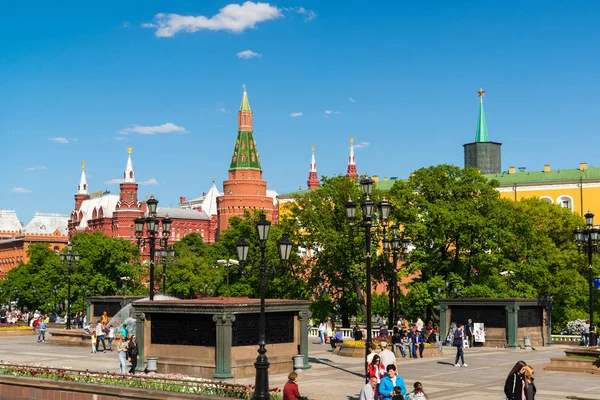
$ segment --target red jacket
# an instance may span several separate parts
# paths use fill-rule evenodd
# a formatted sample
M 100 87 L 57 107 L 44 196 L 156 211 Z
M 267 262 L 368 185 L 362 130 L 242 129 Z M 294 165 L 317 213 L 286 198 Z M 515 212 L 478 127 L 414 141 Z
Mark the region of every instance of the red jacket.
M 296 400 L 300 399 L 300 393 L 299 395 L 298 385 L 294 382 L 290 380 L 284 385 L 283 394 L 283 400 Z

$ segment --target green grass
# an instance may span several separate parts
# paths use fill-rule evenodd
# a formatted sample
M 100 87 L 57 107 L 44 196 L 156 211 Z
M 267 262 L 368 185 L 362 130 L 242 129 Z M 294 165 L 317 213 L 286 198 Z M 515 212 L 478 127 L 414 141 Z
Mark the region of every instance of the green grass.
M 594 361 L 599 360 L 599 358 L 598 356 L 586 355 L 568 355 L 567 358 L 574 359 L 579 359 L 590 360 Z M 599 355 L 600 357 L 600 354 Z

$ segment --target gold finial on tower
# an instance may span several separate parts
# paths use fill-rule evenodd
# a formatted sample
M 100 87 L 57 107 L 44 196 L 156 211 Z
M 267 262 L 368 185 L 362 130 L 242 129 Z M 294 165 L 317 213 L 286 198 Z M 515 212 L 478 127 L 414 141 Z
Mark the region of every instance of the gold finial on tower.
M 212 182 L 214 185 L 215 181 L 215 176 L 212 176 Z
M 315 147 L 316 146 L 312 145 L 311 148 L 312 153 L 314 153 L 315 149 Z
M 480 89 L 477 93 L 478 93 L 478 96 L 480 99 L 481 102 L 484 96 L 484 94 L 486 91 L 481 88 Z
M 82 161 L 81 166 L 83 171 L 85 169 L 86 165 L 85 161 Z
M 354 141 L 354 139 L 352 136 L 350 139 L 350 140 L 351 145 Z
M 243 91 L 246 92 L 246 85 L 245 84 L 241 85 L 243 86 Z
M 148 193 L 145 194 L 146 201 L 147 201 L 149 197 Z
M 132 147 L 130 146 L 128 146 L 127 149 L 128 155 L 130 155 L 132 151 Z

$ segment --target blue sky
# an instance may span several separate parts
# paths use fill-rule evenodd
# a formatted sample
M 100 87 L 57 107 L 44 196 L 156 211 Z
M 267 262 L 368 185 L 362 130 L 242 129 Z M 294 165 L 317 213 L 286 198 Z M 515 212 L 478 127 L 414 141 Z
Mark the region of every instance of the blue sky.
M 477 90 L 483 86 L 490 141 L 503 142 L 503 168 L 513 165 L 540 171 L 547 162 L 554 168 L 576 168 L 581 161 L 600 166 L 598 124 L 600 5 L 597 1 L 480 1 L 381 2 L 289 0 L 266 3 L 177 0 L 120 2 L 4 2 L 0 15 L 0 127 L 3 173 L 0 182 L 0 209 L 15 209 L 26 224 L 35 211 L 70 213 L 80 174 L 80 162 L 85 160 L 90 191 L 107 189 L 117 193 L 119 184 L 109 183 L 123 176 L 129 144 L 137 180 L 145 183 L 139 194 L 154 193 L 162 206 L 176 205 L 180 196 L 194 197 L 209 189 L 213 175 L 219 187 L 226 176 L 237 128 L 236 113 L 245 83 L 254 115 L 254 130 L 268 188 L 287 193 L 307 184 L 311 145 L 315 145 L 319 175 L 345 174 L 350 136 L 364 146 L 356 151 L 358 173 L 405 177 L 416 168 L 444 162 L 463 166 L 463 144 L 474 140 L 478 108 Z

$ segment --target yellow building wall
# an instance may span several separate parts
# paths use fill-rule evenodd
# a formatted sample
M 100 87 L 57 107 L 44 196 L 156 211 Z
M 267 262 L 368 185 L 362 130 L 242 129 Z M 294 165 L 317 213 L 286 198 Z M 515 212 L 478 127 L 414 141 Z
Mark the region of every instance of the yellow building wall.
M 583 189 L 579 188 L 579 184 L 565 185 L 552 185 L 531 187 L 523 186 L 512 187 L 508 188 L 504 187 L 499 189 L 501 198 L 504 198 L 516 201 L 527 198 L 550 198 L 553 204 L 561 205 L 561 198 L 569 198 L 572 202 L 572 211 L 577 214 L 584 214 L 589 210 L 595 215 L 600 217 L 600 184 L 587 184 L 588 186 L 584 183 Z

